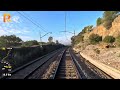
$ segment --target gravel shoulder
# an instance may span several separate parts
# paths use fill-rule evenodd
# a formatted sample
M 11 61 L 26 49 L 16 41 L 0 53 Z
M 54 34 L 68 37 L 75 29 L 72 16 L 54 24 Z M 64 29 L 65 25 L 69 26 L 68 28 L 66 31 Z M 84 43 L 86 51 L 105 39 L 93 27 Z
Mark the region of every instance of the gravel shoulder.
M 78 49 L 80 48 L 73 48 L 73 50 L 77 52 L 81 52 L 84 53 L 84 54 L 89 56 L 95 60 L 102 63 L 114 68 L 118 70 L 120 70 L 120 48 L 105 48 L 103 49 L 101 48 L 97 45 L 89 45 L 83 50 Z M 95 49 L 96 51 L 96 49 L 100 51 L 99 53 L 96 53 Z

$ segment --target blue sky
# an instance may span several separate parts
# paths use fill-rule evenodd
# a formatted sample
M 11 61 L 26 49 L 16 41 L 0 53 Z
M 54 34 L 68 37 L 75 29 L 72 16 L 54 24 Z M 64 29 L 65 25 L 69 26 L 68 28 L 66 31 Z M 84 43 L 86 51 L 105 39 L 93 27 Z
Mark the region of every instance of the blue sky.
M 20 37 L 23 41 L 32 40 L 38 40 L 39 42 L 39 31 L 40 31 L 42 36 L 48 32 L 52 32 L 52 34 L 49 34 L 42 38 L 42 42 L 43 41 L 47 42 L 48 41 L 48 37 L 51 36 L 53 37 L 54 41 L 57 40 L 62 43 L 66 44 L 70 44 L 71 40 L 70 39 L 73 34 L 68 33 L 67 32 L 65 37 L 65 33 L 59 31 L 64 31 L 65 29 L 65 11 L 18 11 L 0 11 L 0 36 L 3 35 L 8 35 L 15 34 L 15 35 Z M 96 26 L 96 20 L 98 17 L 102 17 L 103 13 L 103 11 L 66 11 L 66 30 L 72 32 L 75 30 L 76 32 L 76 36 L 85 26 L 92 25 Z M 3 14 L 5 13 L 9 13 L 11 16 L 11 22 L 4 23 L 3 20 Z M 38 27 L 32 23 L 23 16 L 21 15 L 22 14 L 24 15 L 28 18 L 32 20 L 33 22 L 38 23 L 39 23 L 40 27 L 42 26 L 42 29 Z M 22 13 L 20 14 L 18 12 Z

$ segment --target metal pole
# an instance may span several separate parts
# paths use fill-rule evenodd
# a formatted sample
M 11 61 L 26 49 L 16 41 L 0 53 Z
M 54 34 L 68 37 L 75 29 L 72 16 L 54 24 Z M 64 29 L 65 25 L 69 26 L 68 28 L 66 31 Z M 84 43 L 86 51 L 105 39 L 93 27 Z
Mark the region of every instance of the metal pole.
M 66 10 L 65 12 L 65 34 L 66 32 Z
M 74 38 L 75 36 L 75 29 L 74 31 Z
M 40 38 L 40 47 L 42 47 L 42 43 L 41 32 L 39 30 Z

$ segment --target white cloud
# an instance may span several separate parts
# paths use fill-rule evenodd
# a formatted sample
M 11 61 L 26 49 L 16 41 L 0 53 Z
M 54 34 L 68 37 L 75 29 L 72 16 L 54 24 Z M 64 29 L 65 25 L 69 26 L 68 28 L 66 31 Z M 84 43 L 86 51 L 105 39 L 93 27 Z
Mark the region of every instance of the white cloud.
M 12 22 L 6 23 L 3 22 L 3 17 L 4 16 L 0 15 L 0 36 L 5 35 L 12 35 L 13 34 L 19 37 L 23 40 L 25 41 L 33 39 L 32 37 L 26 35 L 29 35 L 31 32 L 28 27 L 20 27 L 15 24 L 18 24 L 22 22 L 22 19 L 21 21 L 19 16 L 12 16 L 11 19 Z
M 8 32 L 12 34 L 20 34 L 23 33 L 19 30 L 14 29 L 10 29 L 6 32 Z
M 10 29 L 6 27 L 0 27 L 0 31 L 2 36 L 2 33 L 7 35 L 10 34 L 16 34 L 21 33 L 21 31 L 14 29 L 10 28 L 12 29 Z
M 23 31 L 25 30 L 22 31 L 14 29 L 4 30 L 0 25 L 0 36 L 5 35 L 10 35 L 14 34 L 22 39 L 23 41 L 32 40 L 33 38 L 29 36 L 28 36 L 24 34 L 30 32 L 27 30 Z M 25 35 L 20 35 L 23 34 Z M 17 34 L 19 35 L 16 35 Z
M 19 29 L 9 29 L 9 31 L 8 32 L 12 34 L 24 34 L 24 35 L 29 33 L 30 31 L 29 30 Z
M 6 32 L 0 25 L 0 36 L 8 34 L 8 32 Z
M 17 36 L 20 35 L 25 35 L 30 33 L 30 30 L 27 30 L 29 29 L 25 27 L 22 29 L 19 28 L 17 29 L 12 26 L 12 24 L 10 24 L 7 26 L 4 24 L 3 23 L 0 27 L 0 36 L 3 35 L 12 35 L 13 34 Z
M 22 32 L 22 34 L 30 33 L 31 31 L 26 27 L 25 27 L 21 30 Z
M 8 34 L 8 33 L 1 29 L 0 30 L 0 36 Z
M 0 16 L 0 22 L 3 22 L 3 16 Z

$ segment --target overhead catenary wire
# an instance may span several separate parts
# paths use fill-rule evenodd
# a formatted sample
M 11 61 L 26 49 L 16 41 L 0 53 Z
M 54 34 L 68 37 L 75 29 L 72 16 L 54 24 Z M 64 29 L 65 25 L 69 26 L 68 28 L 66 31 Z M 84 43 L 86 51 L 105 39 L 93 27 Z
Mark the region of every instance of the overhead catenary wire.
M 33 24 L 39 28 L 43 31 L 46 32 L 46 31 L 33 21 L 21 13 L 17 11 L 17 13 L 18 13 L 22 16 L 28 20 Z
M 42 26 L 40 27 L 37 23 L 36 25 L 36 21 L 35 23 L 34 20 L 27 15 L 27 17 L 24 12 L 24 14 L 17 11 L 16 12 L 22 16 L 33 24 L 42 30 L 42 31 L 46 32 L 48 32 L 44 30 Z M 29 18 L 28 19 L 28 17 L 29 17 Z M 35 31 L 35 30 L 34 29 L 34 31 Z M 39 31 L 40 33 L 40 30 Z
M 17 30 L 17 29 L 20 30 L 18 29 L 23 29 L 22 25 L 21 27 L 20 24 L 16 23 L 18 22 L 13 21 L 9 23 L 11 24 L 9 25 L 13 25 L 11 26 Z M 19 35 L 22 34 L 20 35 L 25 35 L 27 34 L 21 33 L 17 32 L 19 33 L 15 33 Z M 12 33 L 10 34 L 14 34 L 14 32 L 9 32 L 9 34 Z M 25 21 L 25 20 L 24 19 L 24 21 Z
M 34 28 L 34 27 L 32 27 L 33 29 L 32 30 L 34 30 L 37 33 L 36 29 L 37 27 Z M 26 21 L 26 17 L 24 21 L 27 23 L 29 23 Z M 17 26 L 20 26 L 21 27 L 20 24 L 17 24 Z M 30 22 L 30 21 L 29 21 Z M 23 27 L 22 28 L 23 28 Z
M 36 28 L 32 27 L 33 29 L 31 30 L 33 30 L 37 33 L 36 29 L 37 27 Z M 26 20 L 26 18 L 24 17 L 25 20 L 24 20 L 27 24 L 28 22 Z M 21 27 L 20 24 L 18 24 L 20 25 L 16 24 Z M 17 13 L 19 14 L 18 11 Z M 28 19 L 27 20 L 30 22 Z M 23 16 L 22 15 L 22 17 L 23 17 Z M 22 28 L 23 28 L 23 27 L 22 26 Z
M 45 34 L 42 36 L 41 36 L 41 32 L 39 30 L 40 39 L 41 37 L 41 42 L 42 42 L 42 38 L 48 34 L 53 32 L 49 32 L 45 30 L 45 29 L 40 23 L 36 22 L 36 24 L 38 24 L 42 29 L 43 30 L 47 33 Z M 29 16 L 29 15 L 22 11 L 22 13 L 28 17 L 33 21 L 34 21 L 36 20 L 32 20 L 34 19 Z
M 34 19 L 29 16 L 29 15 L 22 11 L 22 13 L 28 17 L 33 21 L 36 21 Z M 46 33 L 47 31 L 45 29 L 40 23 L 36 22 L 36 24 L 40 26 Z
M 60 32 L 64 32 L 65 34 L 66 41 L 67 39 L 69 42 L 68 36 L 67 38 L 66 32 L 70 32 L 66 30 L 66 18 L 67 14 L 66 16 L 66 10 L 64 13 L 65 17 L 64 18 L 65 30 Z
M 40 26 L 42 30 L 43 30 L 47 33 L 46 34 L 42 36 L 40 35 L 41 38 L 45 36 L 50 33 L 51 33 L 53 32 L 49 32 L 45 30 L 45 29 L 40 23 L 36 22 L 36 24 Z M 36 21 L 32 19 L 34 18 L 32 18 L 27 14 L 25 12 L 21 11 L 25 16 L 29 17 L 29 19 L 31 19 L 32 21 Z M 41 33 L 40 30 L 39 33 Z

